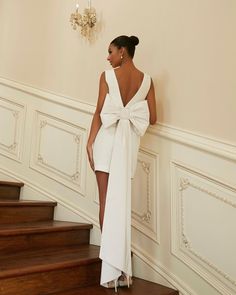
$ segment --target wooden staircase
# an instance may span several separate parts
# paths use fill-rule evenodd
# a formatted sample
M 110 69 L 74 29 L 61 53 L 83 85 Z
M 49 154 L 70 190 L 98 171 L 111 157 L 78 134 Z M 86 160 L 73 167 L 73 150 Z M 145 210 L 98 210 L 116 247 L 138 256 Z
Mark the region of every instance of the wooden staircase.
M 77 223 L 52 220 L 56 202 L 34 201 L 24 201 L 19 200 L 20 192 L 23 183 L 16 183 L 0 181 L 0 295 L 46 295 L 50 294 L 59 295 L 77 295 L 114 294 L 114 290 L 109 290 L 99 286 L 101 260 L 99 260 L 99 247 L 89 244 L 89 236 L 92 225 Z M 119 288 L 119 294 L 134 294 L 139 295 L 147 293 L 150 295 L 178 295 L 177 291 L 152 283 L 138 279 L 134 279 L 134 284 L 130 289 L 126 288 Z

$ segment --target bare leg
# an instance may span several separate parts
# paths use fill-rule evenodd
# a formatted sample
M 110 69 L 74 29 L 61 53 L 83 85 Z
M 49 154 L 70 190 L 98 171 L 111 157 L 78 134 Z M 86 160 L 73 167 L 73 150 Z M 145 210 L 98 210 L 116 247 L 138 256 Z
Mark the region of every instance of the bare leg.
M 98 183 L 99 198 L 100 206 L 99 217 L 101 232 L 102 230 L 104 215 L 106 199 L 107 188 L 109 175 L 108 173 L 100 171 L 96 171 L 97 185 Z

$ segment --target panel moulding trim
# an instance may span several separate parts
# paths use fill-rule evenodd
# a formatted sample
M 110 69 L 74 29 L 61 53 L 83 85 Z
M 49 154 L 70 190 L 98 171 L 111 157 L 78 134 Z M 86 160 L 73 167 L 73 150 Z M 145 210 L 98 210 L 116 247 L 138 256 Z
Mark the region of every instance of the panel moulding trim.
M 178 142 L 197 149 L 202 150 L 221 157 L 236 161 L 236 146 L 234 143 L 226 142 L 216 138 L 209 137 L 189 131 L 174 127 L 175 126 L 170 126 L 166 124 L 161 124 L 159 123 L 155 126 L 150 126 L 147 133 L 154 135 L 169 139 L 170 140 Z
M 236 203 L 235 203 L 231 201 L 226 198 L 222 197 L 214 192 L 210 191 L 207 189 L 201 186 L 197 185 L 192 182 L 187 178 L 180 178 L 180 185 L 179 189 L 181 198 L 181 232 L 182 240 L 184 247 L 180 247 L 180 250 L 185 254 L 191 258 L 189 259 L 194 259 L 195 261 L 194 257 L 210 267 L 223 277 L 229 281 L 234 285 L 236 286 L 236 281 L 231 277 L 221 270 L 215 264 L 211 263 L 208 259 L 204 257 L 200 254 L 196 252 L 192 246 L 192 244 L 186 233 L 184 224 L 185 224 L 184 212 L 185 208 L 184 209 L 183 199 L 184 197 L 182 192 L 188 188 L 189 187 L 191 187 L 195 189 L 205 193 L 211 197 L 212 197 L 234 208 L 236 208 Z
M 136 255 L 150 267 L 161 276 L 166 280 L 175 288 L 184 295 L 198 295 L 188 286 L 180 279 L 178 278 L 172 273 L 164 266 L 153 258 L 145 251 L 141 249 L 136 245 L 133 242 L 132 246 L 132 250 L 135 255 Z
M 19 117 L 19 111 L 12 109 L 8 107 L 6 107 L 2 105 L 0 105 L 0 107 L 10 112 L 11 112 L 12 115 L 15 119 L 14 130 L 13 143 L 9 145 L 6 145 L 2 143 L 0 143 L 0 147 L 1 146 L 9 152 L 11 151 L 15 151 L 18 145 L 18 143 L 16 141 L 17 131 L 16 133 L 17 128 L 17 124 Z
M 24 139 L 25 121 L 26 110 L 26 106 L 25 104 L 21 104 L 12 99 L 8 99 L 1 96 L 0 95 L 0 100 L 4 103 L 0 105 L 0 107 L 1 107 L 12 113 L 13 116 L 15 120 L 14 126 L 14 137 L 11 145 L 6 145 L 0 142 L 0 146 L 2 147 L 2 152 L 0 152 L 0 154 L 13 160 L 17 162 L 22 163 L 22 152 Z M 10 105 L 15 107 L 11 108 Z
M 36 110 L 35 113 L 35 121 L 34 125 L 37 130 L 34 135 L 31 144 L 31 155 L 30 168 L 66 186 L 71 189 L 80 192 L 84 197 L 85 191 L 85 186 L 84 188 L 85 178 L 85 174 L 82 174 L 81 171 L 84 164 L 84 158 L 82 146 L 84 142 L 84 137 L 86 133 L 86 129 L 80 126 L 75 125 L 68 121 L 63 120 L 58 117 L 54 117 L 50 115 Z M 76 152 L 76 166 L 73 175 L 64 172 L 49 164 L 45 161 L 40 153 L 42 130 L 47 126 L 49 126 L 71 135 L 74 139 L 75 144 L 77 145 Z M 68 130 L 66 128 L 62 128 L 59 124 L 63 124 L 72 128 L 76 129 L 76 131 L 80 130 L 81 133 L 79 134 L 74 131 Z M 55 121 L 54 124 L 52 122 L 48 122 L 46 119 L 53 121 Z M 40 117 L 44 117 L 42 121 Z M 58 127 L 55 122 L 58 122 Z
M 160 206 L 159 205 L 160 201 L 159 184 L 159 154 L 149 150 L 149 149 L 140 146 L 139 153 L 138 162 L 139 162 L 146 176 L 147 191 L 146 192 L 146 207 L 142 213 L 136 211 L 132 208 L 132 226 L 137 230 L 159 245 L 160 245 L 160 214 L 159 210 Z M 152 163 L 145 160 L 139 157 L 143 155 L 149 157 L 153 162 L 153 167 L 154 189 L 152 199 L 151 198 L 151 169 Z M 150 226 L 151 219 L 154 219 L 154 226 Z M 152 202 L 154 207 L 152 209 L 150 203 Z
M 67 97 L 57 94 L 44 90 L 39 89 L 31 86 L 8 79 L 1 77 L 0 78 L 0 83 L 4 86 L 12 88 L 18 91 L 19 91 L 32 95 L 41 99 L 56 103 L 56 104 L 60 105 L 65 106 L 68 108 L 81 111 L 88 114 L 93 114 L 95 110 L 95 105 L 89 104 L 84 101 L 72 98 L 71 97 Z
M 179 128 L 165 124 L 159 123 L 155 125 L 148 128 L 148 133 L 157 136 L 163 137 L 204 151 L 229 159 L 236 161 L 236 146 L 234 143 L 226 142 L 216 138 L 212 138 L 199 134 Z M 76 98 L 67 97 L 29 86 L 6 78 L 0 77 L 0 84 L 6 87 L 9 87 L 45 100 L 56 103 L 56 104 L 65 106 L 68 108 L 76 110 L 92 115 L 95 110 L 95 104 L 89 104 L 82 100 L 74 99 Z
M 172 237 L 171 253 L 183 262 L 204 279 L 204 280 L 215 288 L 219 292 L 223 295 L 232 295 L 234 291 L 226 282 L 223 284 L 222 279 L 228 280 L 232 285 L 235 285 L 235 280 L 230 277 L 222 271 L 215 265 L 199 254 L 192 249 L 191 242 L 186 235 L 184 228 L 184 217 L 183 196 L 182 192 L 190 186 L 201 191 L 218 200 L 234 208 L 236 207 L 236 203 L 232 201 L 220 196 L 216 193 L 209 190 L 199 185 L 196 185 L 190 181 L 187 177 L 181 177 L 178 184 L 175 170 L 179 168 L 188 173 L 190 173 L 205 180 L 207 179 L 210 183 L 219 185 L 230 191 L 236 192 L 235 188 L 219 181 L 212 177 L 207 176 L 201 172 L 196 170 L 176 161 L 172 161 L 171 164 L 171 203 Z M 181 199 L 178 203 L 176 195 L 176 189 L 180 194 Z M 219 277 L 220 274 L 222 278 Z

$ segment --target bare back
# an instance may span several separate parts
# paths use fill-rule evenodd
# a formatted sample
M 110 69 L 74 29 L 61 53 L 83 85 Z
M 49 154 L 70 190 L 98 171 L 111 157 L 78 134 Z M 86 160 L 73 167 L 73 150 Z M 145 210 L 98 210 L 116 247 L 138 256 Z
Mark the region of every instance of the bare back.
M 118 83 L 121 96 L 123 103 L 125 107 L 130 100 L 131 100 L 138 91 L 143 81 L 144 75 L 145 74 L 135 68 L 130 69 L 118 68 L 119 69 L 115 69 L 115 73 L 116 77 Z

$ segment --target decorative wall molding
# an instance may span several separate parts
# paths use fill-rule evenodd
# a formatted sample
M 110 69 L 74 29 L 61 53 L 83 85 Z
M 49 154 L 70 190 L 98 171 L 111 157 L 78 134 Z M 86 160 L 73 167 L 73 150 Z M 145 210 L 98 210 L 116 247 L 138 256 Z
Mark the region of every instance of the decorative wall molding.
M 10 158 L 16 161 L 21 162 L 22 149 L 23 143 L 24 124 L 25 114 L 25 106 L 14 101 L 10 100 L 0 97 L 0 123 L 1 127 L 0 140 L 0 152 L 1 154 Z
M 99 205 L 99 194 L 97 184 L 97 182 L 95 182 L 95 186 L 94 191 L 95 192 L 94 195 L 94 200 L 93 200 L 95 204 Z
M 232 160 L 236 161 L 236 144 L 234 143 L 226 142 L 220 139 L 212 138 L 186 130 L 165 124 L 158 123 L 158 124 L 150 126 L 148 129 L 148 133 L 157 136 L 163 137 L 168 139 L 172 141 L 176 141 L 182 143 L 191 147 L 206 151 L 219 156 Z M 85 113 L 89 114 L 93 114 L 95 110 L 95 104 L 88 104 L 85 100 L 81 100 L 56 94 L 27 85 L 14 81 L 0 77 L 0 85 L 14 89 L 18 91 L 27 93 L 34 96 L 47 101 L 53 102 L 59 105 L 62 105 L 70 109 L 78 110 Z
M 223 295 L 233 295 L 236 290 L 236 280 L 229 273 L 233 271 L 232 267 L 226 271 L 226 265 L 224 270 L 219 265 L 220 258 L 218 262 L 209 257 L 200 250 L 201 245 L 197 245 L 194 236 L 196 233 L 197 228 L 191 230 L 189 223 L 197 224 L 194 216 L 190 216 L 192 212 L 189 207 L 190 200 L 196 203 L 190 205 L 195 207 L 195 212 L 199 212 L 198 206 L 204 206 L 207 210 L 211 210 L 209 216 L 213 214 L 212 211 L 213 201 L 222 205 L 218 206 L 217 217 L 219 220 L 227 214 L 221 214 L 220 210 L 226 210 L 229 216 L 236 216 L 236 211 L 231 211 L 236 209 L 236 187 L 234 190 L 232 187 L 217 181 L 217 180 L 176 162 L 172 162 L 172 249 L 172 253 L 195 271 Z M 235 223 L 231 222 L 223 228 L 208 233 L 209 240 L 201 244 L 206 247 L 215 236 L 220 237 L 226 230 L 230 231 L 230 223 L 233 228 Z M 218 248 L 218 257 L 223 257 L 224 249 L 216 244 L 215 247 L 212 246 L 209 252 Z M 202 229 L 202 235 L 206 237 L 207 229 L 201 228 L 200 221 L 206 215 L 202 213 L 201 219 L 199 219 L 199 226 L 198 230 Z M 231 254 L 227 252 L 227 259 L 234 257 L 234 249 Z M 221 237 L 221 242 L 226 245 L 232 240 L 230 239 L 223 241 Z M 207 220 L 204 219 L 204 224 L 207 228 Z M 231 228 L 232 235 L 236 232 Z M 225 217 L 221 222 L 226 222 Z
M 132 244 L 132 252 L 136 255 L 143 261 L 152 269 L 160 275 L 166 280 L 173 286 L 173 288 L 177 289 L 181 295 L 199 295 L 201 294 L 197 294 L 188 286 L 180 279 L 176 277 L 173 273 L 162 264 L 161 264 L 159 260 L 155 258 L 150 256 L 150 254 L 143 249 L 141 249 L 138 245 L 134 244 Z
M 159 198 L 160 198 L 159 191 L 159 155 L 152 152 L 144 148 L 140 148 L 138 156 L 138 161 L 136 173 L 132 183 L 132 223 L 133 227 L 156 242 L 156 243 L 160 244 L 160 229 Z
M 80 111 L 85 113 L 90 114 L 94 113 L 95 109 L 95 105 L 89 104 L 85 101 L 68 97 L 67 97 L 57 94 L 43 90 L 27 85 L 11 80 L 0 77 L 0 85 L 14 89 L 18 91 L 26 93 L 32 95 L 41 99 L 55 103 L 58 105 L 61 105 L 73 110 Z
M 150 126 L 147 133 L 157 136 L 163 137 L 175 142 L 175 141 L 194 148 L 225 158 L 236 161 L 236 144 L 228 142 L 222 141 L 221 139 L 213 138 L 208 137 L 201 134 L 194 133 L 190 131 L 185 130 L 164 124 L 159 123 L 154 126 Z
M 86 130 L 79 126 L 74 125 L 67 121 L 65 121 L 47 114 L 36 111 L 35 131 L 33 137 L 33 149 L 31 152 L 31 158 L 30 167 L 67 186 L 68 187 L 77 191 L 84 195 L 85 191 L 85 184 L 86 162 L 85 164 L 86 157 L 84 149 Z

